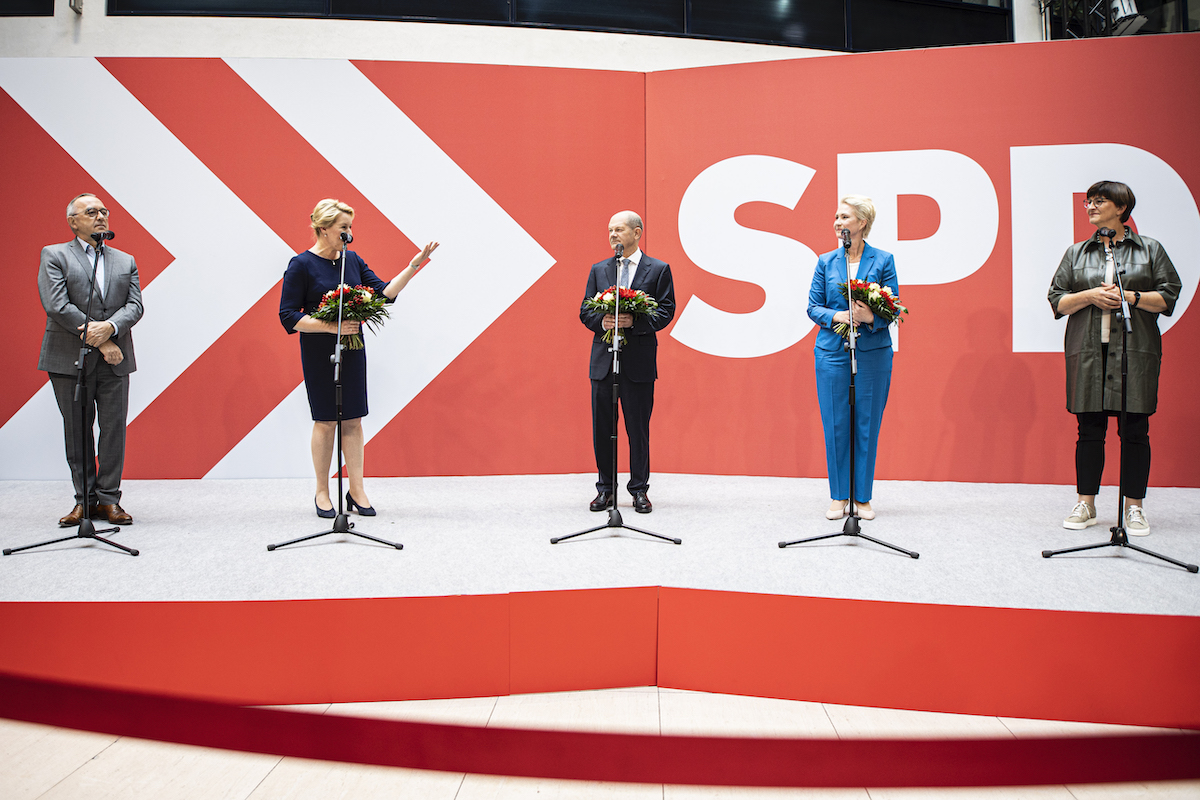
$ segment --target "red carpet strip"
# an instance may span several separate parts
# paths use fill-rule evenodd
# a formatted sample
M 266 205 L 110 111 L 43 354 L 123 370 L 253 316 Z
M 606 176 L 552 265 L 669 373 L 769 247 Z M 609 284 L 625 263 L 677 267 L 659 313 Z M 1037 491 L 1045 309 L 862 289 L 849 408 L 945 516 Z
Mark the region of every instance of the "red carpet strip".
M 349 717 L 227 705 L 222 703 L 73 685 L 0 674 L 0 717 L 95 732 L 224 749 L 343 762 L 454 772 L 593 781 L 710 785 L 798 787 L 916 787 L 1040 785 L 1200 779 L 1200 735 L 1187 733 L 1102 737 L 940 740 L 849 740 L 655 736 L 470 727 Z

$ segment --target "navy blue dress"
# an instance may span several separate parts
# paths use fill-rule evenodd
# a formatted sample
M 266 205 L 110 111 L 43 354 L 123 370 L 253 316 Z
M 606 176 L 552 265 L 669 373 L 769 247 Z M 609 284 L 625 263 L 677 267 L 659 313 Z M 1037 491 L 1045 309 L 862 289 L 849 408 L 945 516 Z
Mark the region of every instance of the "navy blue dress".
M 321 257 L 309 251 L 303 251 L 292 258 L 284 274 L 279 311 L 281 322 L 289 334 L 296 333 L 295 326 L 301 318 L 317 309 L 324 294 L 337 287 L 341 264 Z M 304 377 L 312 418 L 316 421 L 333 421 L 337 419 L 331 358 L 337 335 L 329 333 L 300 333 L 300 349 Z M 366 416 L 368 412 L 366 376 L 366 350 L 342 349 L 343 419 L 352 419 Z M 345 283 L 351 286 L 362 285 L 381 293 L 387 284 L 376 276 L 356 253 L 348 250 L 345 265 Z

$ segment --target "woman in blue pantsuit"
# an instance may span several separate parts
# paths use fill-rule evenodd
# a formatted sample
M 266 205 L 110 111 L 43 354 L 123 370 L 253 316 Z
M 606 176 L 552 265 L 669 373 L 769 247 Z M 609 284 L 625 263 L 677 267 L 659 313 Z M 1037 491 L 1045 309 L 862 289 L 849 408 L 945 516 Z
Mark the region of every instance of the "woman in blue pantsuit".
M 849 324 L 851 312 L 858 326 L 856 390 L 855 466 L 854 484 L 857 513 L 864 521 L 876 518 L 871 504 L 875 463 L 880 426 L 889 391 L 892 366 L 892 342 L 887 322 L 875 316 L 867 305 L 855 300 L 852 312 L 838 287 L 850 278 L 889 287 L 897 297 L 899 290 L 893 256 L 864 242 L 877 214 L 871 199 L 854 195 L 841 198 L 833 226 L 840 239 L 843 229 L 850 234 L 851 248 L 840 247 L 820 257 L 815 269 L 808 301 L 808 316 L 819 326 L 814 355 L 817 390 L 825 439 L 831 503 L 826 515 L 828 519 L 838 519 L 849 513 L 850 355 L 844 347 L 845 339 L 834 330 L 834 325 Z

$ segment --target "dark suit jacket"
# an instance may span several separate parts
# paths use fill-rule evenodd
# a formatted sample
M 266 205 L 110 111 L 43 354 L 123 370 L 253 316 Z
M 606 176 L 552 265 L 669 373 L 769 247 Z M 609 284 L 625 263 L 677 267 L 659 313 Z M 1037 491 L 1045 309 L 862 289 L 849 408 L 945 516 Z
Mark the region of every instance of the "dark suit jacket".
M 675 313 L 675 305 L 672 275 L 668 264 L 650 257 L 643 251 L 631 285 L 632 289 L 644 291 L 658 302 L 660 313 L 658 317 L 638 316 L 632 328 L 624 330 L 626 339 L 621 350 L 622 371 L 630 380 L 641 383 L 654 381 L 657 377 L 656 360 L 657 340 L 656 333 L 671 322 Z M 589 371 L 591 380 L 602 380 L 611 374 L 612 356 L 609 344 L 601 340 L 604 330 L 602 324 L 603 314 L 588 310 L 581 305 L 580 318 L 584 325 L 594 332 Z M 617 283 L 617 260 L 615 256 L 591 266 L 584 300 Z
M 847 299 L 840 292 L 839 285 L 847 281 L 847 262 L 844 249 L 839 247 L 837 250 L 821 255 L 815 268 L 808 301 L 808 316 L 820 326 L 815 345 L 816 350 L 841 351 L 845 340 L 832 329 L 832 320 L 835 313 L 849 308 Z M 890 287 L 898 297 L 899 292 L 897 275 L 892 254 L 864 244 L 857 279 Z M 878 317 L 870 326 L 860 326 L 856 347 L 862 350 L 880 349 L 891 346 L 891 337 L 888 324 Z
M 74 374 L 81 344 L 79 326 L 83 324 L 92 272 L 92 264 L 78 238 L 65 243 L 47 246 L 42 251 L 38 275 L 39 295 L 48 317 L 37 369 L 60 374 Z M 105 247 L 105 281 L 103 297 L 93 296 L 91 314 L 93 320 L 110 320 L 117 326 L 118 334 L 113 340 L 122 351 L 124 359 L 112 369 L 116 375 L 127 375 L 137 369 L 131 329 L 142 316 L 143 310 L 137 266 L 131 255 L 109 247 Z M 95 348 L 87 357 L 87 371 L 93 369 L 103 358 Z

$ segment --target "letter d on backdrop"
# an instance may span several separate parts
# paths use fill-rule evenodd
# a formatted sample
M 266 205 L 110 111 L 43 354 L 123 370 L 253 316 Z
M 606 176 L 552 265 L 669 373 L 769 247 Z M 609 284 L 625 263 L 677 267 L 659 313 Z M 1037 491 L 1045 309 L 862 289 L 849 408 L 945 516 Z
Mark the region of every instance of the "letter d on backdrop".
M 1188 185 L 1171 166 L 1154 154 L 1129 145 L 1111 143 L 1014 147 L 1010 151 L 1012 191 L 1012 278 L 1013 352 L 1062 352 L 1065 319 L 1055 320 L 1047 299 L 1048 287 L 1065 250 L 1073 243 L 1074 193 L 1084 193 L 1089 186 L 1103 179 L 1123 182 L 1133 190 L 1136 200 L 1132 221 L 1145 220 L 1145 233 L 1163 244 L 1182 281 L 1182 290 L 1172 317 L 1160 316 L 1158 325 L 1164 333 L 1180 319 L 1193 298 L 1200 275 L 1200 213 Z

